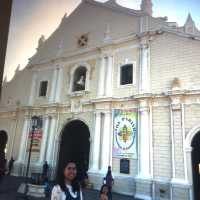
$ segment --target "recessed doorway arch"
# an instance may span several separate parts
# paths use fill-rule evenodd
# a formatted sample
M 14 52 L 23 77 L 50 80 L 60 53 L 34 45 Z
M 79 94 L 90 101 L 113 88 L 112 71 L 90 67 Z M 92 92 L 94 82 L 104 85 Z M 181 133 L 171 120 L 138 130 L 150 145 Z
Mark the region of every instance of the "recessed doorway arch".
M 69 122 L 63 127 L 63 128 L 61 132 L 60 149 L 58 157 L 57 171 L 57 175 L 58 177 L 60 173 L 63 173 L 63 169 L 67 161 L 71 161 L 71 160 L 75 162 L 77 166 L 78 179 L 81 181 L 85 175 L 89 168 L 89 164 L 90 146 L 90 132 L 88 127 L 83 121 L 79 120 L 73 120 Z
M 6 167 L 5 153 L 8 137 L 7 132 L 3 130 L 0 130 L 0 176 L 4 174 L 5 167 Z
M 200 198 L 200 194 L 199 190 L 200 184 L 200 161 L 200 153 L 199 155 L 200 147 L 200 127 L 199 125 L 191 129 L 187 135 L 185 142 L 185 150 L 187 161 L 187 177 L 188 183 L 192 186 L 190 192 L 190 199 L 195 200 L 199 200 Z
M 194 137 L 191 144 L 192 148 L 192 153 L 191 157 L 192 161 L 192 166 L 193 182 L 194 198 L 194 200 L 199 200 L 200 198 L 200 188 L 199 190 L 200 186 L 200 130 Z

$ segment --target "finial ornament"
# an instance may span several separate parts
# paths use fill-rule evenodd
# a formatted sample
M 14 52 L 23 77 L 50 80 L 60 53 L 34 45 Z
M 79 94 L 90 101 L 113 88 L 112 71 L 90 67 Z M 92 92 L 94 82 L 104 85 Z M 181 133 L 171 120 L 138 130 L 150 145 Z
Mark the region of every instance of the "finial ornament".
M 152 16 L 152 12 L 153 14 L 152 9 L 153 3 L 152 5 L 152 0 L 142 0 L 141 7 L 141 9 L 144 13 L 150 15 L 148 16 Z
M 190 13 L 189 13 L 186 21 L 184 27 L 186 33 L 194 33 L 196 28 L 195 23 L 192 18 Z
M 45 40 L 45 36 L 43 35 L 42 34 L 38 41 L 38 49 L 44 44 Z

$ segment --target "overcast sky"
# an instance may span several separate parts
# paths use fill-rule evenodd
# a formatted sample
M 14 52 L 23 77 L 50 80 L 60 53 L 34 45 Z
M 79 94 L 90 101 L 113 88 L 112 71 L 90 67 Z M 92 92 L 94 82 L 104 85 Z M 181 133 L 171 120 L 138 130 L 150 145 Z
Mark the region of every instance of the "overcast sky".
M 37 47 L 39 37 L 44 34 L 46 38 L 56 29 L 65 13 L 70 14 L 77 6 L 82 0 L 13 0 L 12 14 L 11 19 L 10 31 L 9 35 L 5 68 L 4 75 L 6 75 L 8 80 L 12 78 L 15 72 L 16 68 L 20 63 L 21 69 L 25 67 L 27 63 L 29 58 L 34 54 Z M 176 21 L 180 25 L 184 24 L 188 14 L 190 12 L 198 28 L 200 29 L 200 0 L 153 0 L 153 16 L 168 16 L 169 21 Z M 139 9 L 140 7 L 141 0 L 117 0 L 117 2 L 125 6 L 130 7 L 135 9 Z

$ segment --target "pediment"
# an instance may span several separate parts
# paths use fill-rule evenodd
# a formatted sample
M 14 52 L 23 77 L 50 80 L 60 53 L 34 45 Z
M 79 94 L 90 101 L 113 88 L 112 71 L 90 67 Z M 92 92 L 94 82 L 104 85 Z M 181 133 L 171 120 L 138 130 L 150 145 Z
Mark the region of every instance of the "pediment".
M 76 44 L 82 35 L 88 35 L 88 40 L 87 45 L 83 48 L 88 48 L 97 47 L 104 42 L 105 37 L 108 37 L 108 28 L 109 30 L 109 39 L 116 39 L 121 38 L 130 34 L 131 33 L 139 33 L 139 23 L 140 17 L 138 13 L 133 10 L 119 6 L 115 1 L 111 0 L 106 3 L 101 3 L 90 0 L 85 0 L 67 17 L 63 17 L 63 18 L 59 26 L 55 31 L 44 43 L 38 50 L 38 51 L 30 60 L 30 64 L 34 65 L 35 64 L 45 62 L 60 57 L 64 57 L 71 52 L 77 51 L 80 47 Z

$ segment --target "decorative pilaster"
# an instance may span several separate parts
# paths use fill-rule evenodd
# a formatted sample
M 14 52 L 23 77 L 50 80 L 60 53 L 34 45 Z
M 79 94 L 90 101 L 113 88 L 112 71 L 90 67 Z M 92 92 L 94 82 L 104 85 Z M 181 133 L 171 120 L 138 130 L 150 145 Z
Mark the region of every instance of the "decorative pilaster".
M 100 64 L 99 78 L 98 85 L 98 90 L 97 94 L 99 98 L 100 97 L 104 96 L 105 92 L 105 70 L 106 62 L 107 58 L 103 56 L 99 59 L 101 59 Z
M 102 172 L 106 172 L 108 167 L 110 164 L 110 146 L 111 130 L 111 112 L 106 112 L 105 111 L 104 116 L 103 130 L 102 145 L 101 162 L 101 168 Z
M 14 151 L 13 153 L 14 148 L 15 144 L 14 146 L 15 141 L 17 125 L 18 120 L 15 116 L 12 120 L 12 134 L 11 132 L 12 138 L 10 138 L 10 141 L 8 146 L 9 146 L 8 152 L 7 155 L 8 155 L 7 158 L 11 159 L 9 158 L 14 157 L 16 156 Z
M 172 150 L 172 169 L 173 181 L 177 182 L 178 181 L 182 180 L 186 180 L 187 175 L 186 164 L 186 156 L 183 149 L 184 147 L 185 134 L 184 121 L 184 108 L 182 102 L 182 98 L 183 97 L 179 96 L 174 95 L 176 96 L 171 96 L 171 107 L 170 105 L 171 111 L 171 130 Z
M 61 101 L 61 91 L 62 87 L 63 75 L 63 69 L 61 66 L 58 70 L 58 73 L 56 74 L 58 74 L 56 87 L 55 98 L 55 102 L 58 103 Z
M 52 168 L 51 176 L 54 177 L 56 176 L 56 169 L 58 160 L 57 159 L 59 155 L 59 149 L 61 141 L 61 139 L 57 134 L 54 139 L 52 149 L 53 149 L 52 158 L 51 166 Z M 58 125 L 56 122 L 56 129 L 58 132 L 57 125 Z
M 150 48 L 148 42 L 145 40 L 143 40 L 141 45 L 140 48 L 140 78 L 139 91 L 141 94 L 145 93 L 149 93 L 150 91 Z
M 37 76 L 37 72 L 33 72 L 33 74 L 31 88 L 29 99 L 29 106 L 32 106 L 33 105 L 35 96 L 37 96 L 36 91 L 36 86 Z
M 112 96 L 112 82 L 113 66 L 113 57 L 114 56 L 110 55 L 107 57 L 106 74 L 105 89 L 105 96 Z
M 17 161 L 19 163 L 23 163 L 25 162 L 26 150 L 26 146 L 28 138 L 28 135 L 30 131 L 30 120 L 29 118 L 25 118 L 23 129 L 21 137 L 21 140 L 19 153 Z
M 151 200 L 152 198 L 152 165 L 151 161 L 152 155 L 152 135 L 150 121 L 151 123 L 151 111 L 148 99 L 142 99 L 144 100 L 140 100 L 139 105 L 139 142 L 139 169 L 139 173 L 137 177 L 136 178 L 136 189 L 135 198 L 142 199 L 146 199 Z
M 101 133 L 101 114 L 100 112 L 96 112 L 95 115 L 95 132 L 93 142 L 94 140 L 93 145 L 93 155 L 92 153 L 93 158 L 92 169 L 94 171 L 98 171 L 99 169 L 99 165 L 100 149 Z
M 151 146 L 150 141 L 151 141 L 150 124 L 150 111 L 148 103 L 148 100 L 142 100 L 140 101 L 139 116 L 139 136 L 140 140 L 139 148 L 140 153 L 139 162 L 139 175 L 138 177 L 146 179 L 150 179 L 152 177 L 151 174 L 151 162 L 150 157 L 151 159 L 150 150 Z
M 56 118 L 53 116 L 51 119 L 50 126 L 49 135 L 49 139 L 47 145 L 47 154 L 46 159 L 49 164 L 52 165 L 53 157 L 53 146 L 55 138 L 56 132 Z
M 57 88 L 56 87 L 58 78 L 59 68 L 55 68 L 53 72 L 53 74 L 51 82 L 51 89 L 49 99 L 49 103 L 54 103 L 55 101 L 56 94 L 56 90 Z
M 45 161 L 46 157 L 46 146 L 48 142 L 47 140 L 49 132 L 49 117 L 45 117 L 44 120 L 44 126 L 42 140 L 41 146 L 40 153 L 39 163 L 43 163 Z

